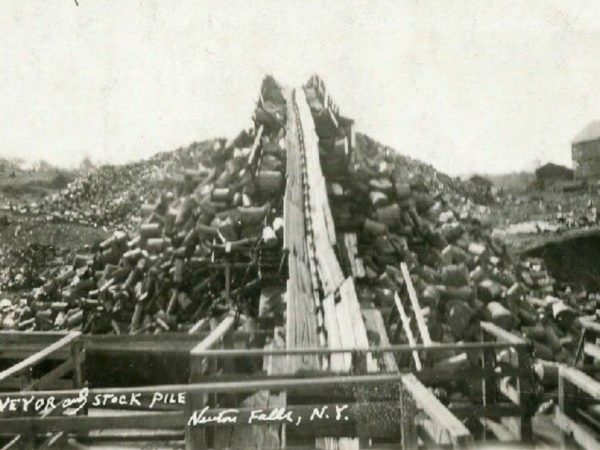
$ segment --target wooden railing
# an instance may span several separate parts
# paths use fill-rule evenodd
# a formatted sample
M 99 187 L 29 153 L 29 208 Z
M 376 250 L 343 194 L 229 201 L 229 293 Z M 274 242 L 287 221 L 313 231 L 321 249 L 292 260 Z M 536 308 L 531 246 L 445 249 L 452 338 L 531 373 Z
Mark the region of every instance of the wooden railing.
M 134 342 L 150 349 L 154 342 L 159 352 L 177 346 L 177 338 L 188 351 L 191 371 L 190 383 L 149 386 L 105 388 L 90 388 L 88 395 L 89 400 L 98 395 L 139 395 L 140 406 L 107 405 L 97 407 L 130 410 L 101 415 L 6 417 L 0 420 L 0 436 L 29 434 L 29 441 L 51 430 L 85 437 L 91 430 L 146 429 L 173 429 L 185 436 L 188 448 L 201 448 L 209 443 L 214 426 L 188 425 L 189 417 L 206 406 L 211 407 L 211 413 L 217 413 L 224 398 L 243 393 L 254 393 L 262 390 L 286 392 L 288 401 L 285 409 L 304 416 L 319 406 L 316 401 L 331 409 L 336 405 L 348 405 L 348 420 L 342 424 L 325 418 L 287 427 L 288 440 L 318 436 L 345 437 L 361 436 L 385 442 L 405 443 L 410 449 L 416 435 L 422 441 L 461 448 L 470 447 L 472 440 L 467 429 L 460 425 L 462 420 L 475 414 L 481 417 L 516 416 L 520 419 L 521 428 L 526 431 L 530 410 L 522 408 L 531 401 L 527 392 L 522 392 L 527 380 L 525 371 L 515 370 L 512 383 L 504 385 L 494 372 L 497 367 L 470 367 L 464 374 L 454 369 L 427 367 L 413 374 L 400 373 L 366 374 L 366 355 L 409 355 L 414 352 L 441 353 L 456 352 L 498 354 L 506 352 L 518 354 L 527 349 L 528 343 L 492 325 L 482 323 L 482 332 L 493 337 L 494 341 L 449 344 L 391 345 L 355 349 L 325 348 L 285 349 L 233 349 L 230 342 L 236 334 L 232 317 L 226 316 L 211 332 L 204 331 L 198 336 L 181 335 L 141 336 L 120 336 L 124 353 L 137 354 Z M 333 354 L 348 354 L 352 362 L 352 375 L 320 370 L 285 375 L 264 373 L 242 374 L 234 371 L 235 361 L 258 362 L 269 358 L 307 355 L 328 356 Z M 487 403 L 482 404 L 444 406 L 426 387 L 439 383 L 467 378 L 489 382 Z M 66 346 L 79 342 L 99 351 L 105 344 L 107 352 L 115 352 L 114 343 L 109 339 L 91 336 L 78 340 L 75 333 L 58 337 L 55 333 L 49 346 L 26 357 L 24 361 L 4 372 L 13 376 L 45 358 L 60 355 Z M 8 398 L 47 398 L 53 395 L 56 400 L 78 397 L 78 388 L 0 393 L 0 403 Z M 184 395 L 185 403 L 150 408 L 155 393 L 162 395 Z M 10 346 L 22 348 L 39 338 L 23 333 L 21 339 L 18 334 L 12 334 L 5 349 L 10 352 Z M 491 398 L 491 385 L 498 389 L 511 385 L 506 391 L 511 402 Z M 248 420 L 251 409 L 238 404 L 239 421 Z M 384 424 L 378 419 L 384 415 L 391 420 Z M 198 339 L 190 350 L 191 337 Z M 281 426 L 283 421 L 275 422 L 270 426 Z M 526 433 L 520 433 L 525 440 L 529 437 Z M 263 408 L 268 413 L 273 409 Z
M 532 353 L 531 345 L 528 341 L 513 334 L 489 322 L 481 322 L 482 341 L 490 339 L 500 343 L 512 344 L 511 348 L 503 350 L 503 354 L 489 350 L 483 352 L 482 364 L 486 375 L 482 381 L 484 404 L 498 402 L 498 394 L 506 398 L 520 410 L 518 418 L 504 419 L 505 424 L 517 439 L 530 443 L 533 439 L 532 418 L 535 411 L 535 392 L 534 388 L 531 357 Z M 488 370 L 493 369 L 497 364 L 498 360 L 502 361 L 500 377 L 493 377 Z
M 555 410 L 555 423 L 560 428 L 562 435 L 562 448 L 572 448 L 573 441 L 582 448 L 589 450 L 600 448 L 600 434 L 599 429 L 600 421 L 597 417 L 596 412 L 600 406 L 600 382 L 577 369 L 565 366 L 559 366 L 559 382 L 558 405 Z
M 4 370 L 0 371 L 0 385 L 3 389 L 14 387 L 20 384 L 21 391 L 32 399 L 30 409 L 36 413 L 36 420 L 51 421 L 53 417 L 62 414 L 65 408 L 60 405 L 47 404 L 46 408 L 36 411 L 35 400 L 35 391 L 65 385 L 60 383 L 66 375 L 72 374 L 71 387 L 78 389 L 83 387 L 83 363 L 85 359 L 85 352 L 82 346 L 81 333 L 77 331 L 71 331 L 66 334 L 48 333 L 41 336 L 54 340 L 52 342 Z M 6 450 L 16 448 L 32 448 L 35 443 L 36 434 L 31 427 L 10 432 L 15 435 L 2 449 Z M 0 342 L 4 341 L 4 348 L 8 349 L 10 346 L 9 342 L 17 341 L 26 345 L 39 340 L 40 335 L 28 333 L 16 334 L 2 333 L 0 337 Z M 65 431 L 59 428 L 50 430 L 52 434 L 41 443 L 40 448 L 51 445 L 61 445 Z M 58 360 L 58 365 L 49 370 L 38 377 L 33 377 L 34 371 L 39 364 L 51 359 Z M 11 407 L 7 406 L 0 414 L 2 418 L 11 413 Z M 63 356 L 56 355 L 66 350 L 67 354 Z M 1 423 L 11 419 L 0 419 Z

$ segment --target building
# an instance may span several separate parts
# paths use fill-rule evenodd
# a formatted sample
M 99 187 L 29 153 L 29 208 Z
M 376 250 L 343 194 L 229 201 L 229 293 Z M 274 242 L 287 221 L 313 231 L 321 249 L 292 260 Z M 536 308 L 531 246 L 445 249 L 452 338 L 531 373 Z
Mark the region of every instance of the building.
M 556 185 L 562 185 L 566 182 L 570 182 L 574 177 L 574 171 L 564 166 L 551 163 L 548 163 L 535 170 L 536 183 L 539 188 L 545 189 L 549 189 Z
M 600 121 L 594 121 L 587 126 L 576 136 L 572 142 L 572 159 L 575 178 L 587 180 L 596 180 L 600 179 Z

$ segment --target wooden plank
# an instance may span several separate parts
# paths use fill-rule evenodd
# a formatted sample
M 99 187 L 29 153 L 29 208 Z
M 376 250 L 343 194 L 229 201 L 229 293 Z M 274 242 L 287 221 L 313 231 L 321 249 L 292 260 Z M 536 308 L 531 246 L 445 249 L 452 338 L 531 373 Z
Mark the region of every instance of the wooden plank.
M 380 352 L 409 353 L 413 351 L 427 351 L 433 353 L 441 352 L 445 353 L 450 350 L 455 350 L 459 352 L 471 351 L 490 350 L 499 350 L 511 348 L 514 345 L 502 342 L 459 342 L 457 343 L 433 343 L 430 347 L 422 344 L 408 345 L 403 344 L 386 346 L 378 345 L 370 346 L 368 351 L 373 352 Z M 266 355 L 293 355 L 312 354 L 327 355 L 338 353 L 343 350 L 349 350 L 339 347 L 318 348 L 320 347 L 309 348 L 287 349 L 276 349 L 268 350 L 252 348 L 248 349 L 211 349 L 201 352 L 203 356 L 226 358 L 249 357 L 262 357 Z
M 366 327 L 362 316 L 359 302 L 356 293 L 353 279 L 349 277 L 341 284 L 339 291 L 341 300 L 340 303 L 345 305 L 350 317 L 350 331 L 353 335 L 356 348 L 368 349 L 369 345 Z M 367 353 L 366 357 L 367 369 L 368 372 L 374 372 L 378 371 L 378 365 L 371 353 Z
M 600 359 L 600 346 L 590 342 L 585 342 L 584 345 L 584 353 L 587 355 L 592 357 L 596 359 Z
M 411 280 L 408 268 L 405 262 L 401 262 L 401 269 L 406 285 L 409 297 L 423 344 L 427 346 L 432 343 L 428 329 L 424 319 L 423 315 L 416 292 Z
M 134 353 L 161 354 L 188 353 L 197 344 L 199 339 L 210 334 L 203 328 L 209 325 L 207 320 L 203 320 L 201 330 L 192 330 L 197 332 L 196 336 L 185 333 L 167 333 L 159 335 L 146 335 L 142 334 L 134 335 L 82 335 L 79 340 L 86 349 L 94 354 L 99 353 L 112 354 Z M 65 334 L 46 335 L 37 340 L 23 333 L 15 332 L 11 339 L 3 344 L 0 349 L 0 359 L 23 359 L 43 350 Z M 64 360 L 70 356 L 70 350 L 67 345 L 45 356 L 45 360 Z M 235 331 L 235 339 L 243 339 L 250 335 L 244 331 Z
M 455 417 L 415 376 L 414 374 L 407 374 L 402 376 L 402 386 L 414 399 L 417 407 L 423 411 L 433 422 L 436 426 L 448 433 L 451 441 L 454 445 L 470 446 L 473 440 L 469 431 L 462 422 Z M 438 436 L 431 436 L 435 439 Z
M 282 375 L 287 372 L 287 368 L 285 358 L 281 357 L 272 357 L 266 358 L 266 371 L 268 376 L 273 376 Z M 268 404 L 268 408 L 284 408 L 287 404 L 287 395 L 285 391 L 279 391 L 278 393 L 270 392 Z M 277 426 L 269 427 L 271 434 L 277 438 L 277 443 L 279 448 L 286 448 L 286 425 L 282 424 L 280 431 Z M 272 345 L 273 348 L 285 348 L 286 344 L 281 337 L 281 334 L 278 332 L 279 328 L 275 328 L 274 333 L 274 337 Z
M 358 257 L 358 250 L 357 237 L 356 233 L 344 233 L 344 247 L 346 251 L 350 264 L 353 276 L 358 279 L 363 278 L 366 276 L 364 264 L 361 258 Z
M 386 346 L 390 345 L 389 338 L 385 329 L 383 318 L 379 310 L 375 308 L 362 308 L 362 314 L 365 320 L 365 325 L 367 330 L 371 330 L 379 336 L 379 344 Z M 386 352 L 381 355 L 384 363 L 386 372 L 396 372 L 399 370 L 394 354 Z
M 500 423 L 485 417 L 479 419 L 481 424 L 487 429 L 491 431 L 497 439 L 501 442 L 506 442 L 515 441 L 517 437 L 507 428 Z
M 22 447 L 23 438 L 21 435 L 17 435 L 4 445 L 1 449 L 2 450 L 13 450 L 18 449 Z
M 208 369 L 215 366 L 216 360 L 212 359 L 208 361 L 201 353 L 215 346 L 222 343 L 226 335 L 235 326 L 235 317 L 232 315 L 227 315 L 215 328 L 211 333 L 207 336 L 190 351 L 190 382 L 195 382 L 202 379 Z M 186 449 L 193 450 L 207 448 L 207 445 L 204 427 L 196 427 L 188 425 L 185 428 L 185 433 Z M 190 418 L 194 412 L 208 403 L 208 394 L 195 393 L 187 396 L 186 408 L 186 412 Z
M 188 330 L 188 334 L 193 335 L 198 333 L 202 331 L 206 331 L 210 326 L 210 321 L 208 317 L 205 317 L 200 319 Z
M 249 425 L 240 420 L 237 425 L 220 427 L 215 431 L 215 443 L 214 448 L 251 448 L 255 449 L 268 448 L 280 448 L 279 428 L 285 426 L 281 424 L 275 424 L 267 426 L 257 426 Z M 277 394 L 263 389 L 244 399 L 241 404 L 242 409 L 257 410 L 267 410 L 274 407 L 286 407 L 286 395 L 283 391 Z M 285 362 L 283 357 L 266 356 L 263 361 L 263 367 L 269 376 L 285 370 Z M 267 347 L 285 348 L 285 344 L 278 333 L 279 329 L 275 328 L 272 341 Z
M 37 364 L 56 351 L 70 344 L 80 337 L 81 333 L 77 331 L 72 331 L 67 335 L 40 351 L 30 356 L 24 360 L 14 365 L 7 369 L 0 372 L 0 383 L 11 377 L 19 374 L 34 365 Z
M 347 303 L 341 300 L 335 303 L 335 316 L 338 327 L 341 346 L 343 348 L 358 348 L 358 346 L 355 339 L 352 320 L 350 314 Z M 344 357 L 348 358 L 348 370 L 351 368 L 351 354 L 345 352 Z
M 53 369 L 38 379 L 34 380 L 23 389 L 27 391 L 32 390 L 45 389 L 51 387 L 58 380 L 67 374 L 72 371 L 74 366 L 72 357 Z
M 0 330 L 0 344 L 8 344 L 13 342 L 28 343 L 43 343 L 48 345 L 68 335 L 68 332 L 48 331 L 38 331 L 34 332 L 18 331 L 12 331 Z
M 126 414 L 116 414 L 97 416 L 53 416 L 41 418 L 35 417 L 3 418 L 0 422 L 0 433 L 25 433 L 35 427 L 36 432 L 40 434 L 60 430 L 64 432 L 69 432 L 82 434 L 92 430 L 115 429 L 126 429 L 131 428 L 144 429 L 180 428 L 187 422 L 187 417 L 182 410 L 172 412 L 130 412 Z
M 311 263 L 307 254 L 307 236 L 305 228 L 304 193 L 304 184 L 302 166 L 301 143 L 299 139 L 298 121 L 294 104 L 294 91 L 285 88 L 284 93 L 286 100 L 287 115 L 286 132 L 287 166 L 287 181 L 284 202 L 284 235 L 285 247 L 288 251 L 288 270 L 289 276 L 286 293 L 286 346 L 291 349 L 315 346 L 318 344 L 317 329 L 319 317 L 316 311 L 318 300 L 315 295 L 317 291 L 311 278 Z M 315 369 L 319 367 L 319 361 L 316 356 L 304 357 L 287 357 L 292 371 L 303 369 Z
M 562 431 L 568 435 L 571 435 L 574 440 L 585 450 L 595 450 L 600 448 L 600 441 L 596 433 L 590 428 L 584 424 L 573 420 L 565 414 L 558 408 L 555 409 L 555 423 Z
M 582 327 L 589 330 L 594 332 L 600 335 L 600 323 L 599 323 L 594 320 L 587 318 L 580 317 L 578 320 Z
M 400 395 L 401 419 L 401 448 L 404 450 L 412 450 L 418 448 L 418 437 L 415 418 L 417 414 L 417 409 L 415 399 L 404 385 L 401 382 L 399 387 Z
M 327 332 L 328 347 L 342 349 L 342 346 L 339 327 L 336 318 L 336 312 L 334 296 L 330 295 L 323 300 L 324 322 Z M 330 357 L 330 366 L 333 371 L 346 371 L 350 370 L 351 364 L 351 354 L 332 353 Z
M 559 368 L 559 377 L 568 381 L 584 392 L 595 400 L 600 401 L 600 383 L 590 376 L 576 369 L 561 365 Z
M 263 133 L 263 129 L 264 129 L 263 125 L 261 124 L 258 129 L 254 140 L 248 157 L 248 163 L 249 165 L 253 165 L 255 163 L 256 153 L 258 149 L 260 146 L 261 138 Z
M 315 255 L 317 259 L 317 266 L 325 295 L 333 294 L 345 279 L 332 246 L 335 245 L 336 239 L 335 229 L 329 205 L 325 182 L 320 165 L 318 139 L 314 127 L 314 123 L 303 90 L 298 88 L 295 92 L 302 137 L 305 161 L 305 184 L 309 191 L 308 199 L 309 211 L 313 228 Z
M 525 344 L 528 342 L 524 339 L 510 332 L 503 329 L 492 323 L 491 322 L 480 322 L 481 329 L 496 338 L 497 341 L 504 342 L 512 344 Z
M 226 333 L 230 331 L 233 327 L 235 322 L 235 317 L 232 315 L 227 315 L 219 324 L 216 328 L 190 351 L 191 356 L 195 356 L 202 352 L 211 348 L 222 340 Z
M 397 293 L 394 293 L 394 298 L 395 304 L 399 313 L 402 325 L 406 336 L 410 346 L 415 346 L 416 342 L 411 330 L 410 323 L 409 319 L 404 309 L 401 301 Z M 415 363 L 415 367 L 417 371 L 422 371 L 422 365 L 417 351 L 412 351 L 413 359 Z
M 151 396 L 156 393 L 167 394 L 173 394 L 186 393 L 191 395 L 196 394 L 227 393 L 246 393 L 261 390 L 285 390 L 289 392 L 300 393 L 305 392 L 311 388 L 322 392 L 327 389 L 340 389 L 360 385 L 383 385 L 401 381 L 401 374 L 369 374 L 367 375 L 320 376 L 304 378 L 295 377 L 291 379 L 283 378 L 261 380 L 239 381 L 241 380 L 223 382 L 217 381 L 162 385 L 119 388 L 93 388 L 89 390 L 89 398 L 98 395 L 128 395 L 133 392 L 138 393 L 142 396 Z M 76 397 L 81 393 L 78 389 L 65 389 L 56 391 L 38 391 L 4 392 L 0 393 L 0 399 L 4 400 L 8 397 L 12 399 L 27 399 L 32 395 L 39 399 L 54 396 L 57 400 Z

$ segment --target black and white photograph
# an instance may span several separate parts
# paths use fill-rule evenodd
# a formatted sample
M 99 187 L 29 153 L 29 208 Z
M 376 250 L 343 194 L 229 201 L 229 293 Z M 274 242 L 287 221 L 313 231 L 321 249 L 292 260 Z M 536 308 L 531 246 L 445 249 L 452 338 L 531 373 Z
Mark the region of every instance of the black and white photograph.
M 509 0 L 2 0 L 0 8 L 0 450 L 278 450 L 600 450 L 600 10 L 598 1 Z

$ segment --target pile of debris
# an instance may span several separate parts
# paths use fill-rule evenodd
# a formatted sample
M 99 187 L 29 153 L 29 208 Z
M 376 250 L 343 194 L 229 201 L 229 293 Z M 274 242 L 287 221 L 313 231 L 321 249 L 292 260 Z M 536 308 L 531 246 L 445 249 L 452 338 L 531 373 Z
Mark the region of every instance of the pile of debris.
M 261 284 L 281 275 L 282 220 L 281 215 L 285 159 L 285 151 L 282 144 L 285 104 L 279 88 L 271 78 L 266 78 L 261 89 L 262 100 L 255 113 L 256 128 L 244 133 L 227 145 L 220 139 L 212 145 L 195 145 L 174 155 L 159 154 L 149 163 L 103 168 L 80 179 L 70 186 L 67 193 L 49 202 L 45 207 L 58 209 L 57 216 L 109 223 L 118 222 L 131 215 L 136 198 L 156 199 L 140 206 L 141 223 L 136 232 L 119 229 L 107 239 L 92 246 L 88 252 L 75 254 L 68 265 L 60 264 L 40 274 L 43 284 L 15 302 L 5 301 L 0 305 L 3 329 L 31 330 L 77 329 L 87 333 L 120 333 L 161 332 L 189 329 L 198 320 L 231 311 L 255 316 Z M 160 185 L 156 196 L 155 176 L 186 166 L 181 176 L 170 179 L 170 186 Z

